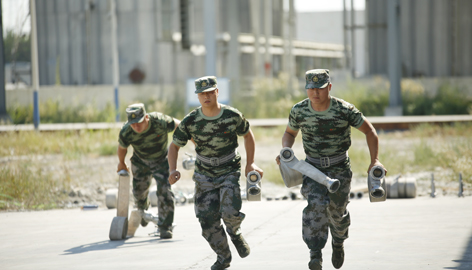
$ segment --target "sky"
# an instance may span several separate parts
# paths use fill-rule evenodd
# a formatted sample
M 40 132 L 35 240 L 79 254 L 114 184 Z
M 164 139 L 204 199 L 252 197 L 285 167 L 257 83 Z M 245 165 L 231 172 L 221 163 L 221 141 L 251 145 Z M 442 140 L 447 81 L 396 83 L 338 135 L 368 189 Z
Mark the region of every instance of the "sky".
M 2 11 L 3 29 L 12 29 L 19 34 L 20 30 L 24 32 L 29 32 L 31 27 L 29 17 L 29 0 L 2 0 Z M 25 19 L 27 19 L 24 24 Z M 20 26 L 23 25 L 23 28 Z
M 29 7 L 29 0 L 2 0 L 3 29 L 12 29 L 16 32 L 30 32 Z M 295 8 L 297 12 L 305 12 L 328 11 L 341 11 L 343 8 L 343 1 L 346 1 L 347 8 L 350 8 L 351 0 L 294 0 Z M 365 0 L 354 0 L 354 6 L 356 10 L 365 10 Z

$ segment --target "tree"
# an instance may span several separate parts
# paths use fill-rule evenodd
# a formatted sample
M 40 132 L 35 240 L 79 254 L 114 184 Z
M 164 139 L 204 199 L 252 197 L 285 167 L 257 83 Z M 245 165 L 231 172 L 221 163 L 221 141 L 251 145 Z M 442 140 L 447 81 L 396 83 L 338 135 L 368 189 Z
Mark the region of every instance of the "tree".
M 13 30 L 7 28 L 4 40 L 5 63 L 18 62 L 31 62 L 31 54 L 30 35 L 29 33 L 20 35 L 16 34 Z

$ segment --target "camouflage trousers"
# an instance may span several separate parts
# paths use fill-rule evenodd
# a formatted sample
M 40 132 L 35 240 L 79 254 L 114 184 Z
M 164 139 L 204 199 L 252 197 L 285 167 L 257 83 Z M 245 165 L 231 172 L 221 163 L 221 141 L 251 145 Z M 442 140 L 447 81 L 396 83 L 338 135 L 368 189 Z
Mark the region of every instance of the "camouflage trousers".
M 227 236 L 221 222 L 221 218 L 226 226 L 227 233 L 232 237 L 236 236 L 241 234 L 240 226 L 246 215 L 240 212 L 242 205 L 239 182 L 240 172 L 236 172 L 217 177 L 212 178 L 198 173 L 194 173 L 193 179 L 195 183 L 195 210 L 196 216 L 199 220 L 202 230 L 202 236 L 206 239 L 210 246 L 217 255 L 220 262 L 226 261 L 232 256 L 228 245 Z
M 349 200 L 350 189 L 352 174 L 349 163 L 344 166 L 335 166 L 325 169 L 316 167 L 321 171 L 331 178 L 339 180 L 341 185 L 336 193 L 329 193 L 326 187 L 309 178 L 304 175 L 303 184 L 301 190 L 302 195 L 306 198 L 308 205 L 303 209 L 302 224 L 302 231 L 303 239 L 311 251 L 321 251 L 324 247 L 328 238 L 328 227 L 334 241 L 341 242 L 348 238 L 348 230 L 350 223 L 350 216 L 347 207 Z
M 152 178 L 156 180 L 157 189 L 156 193 L 158 206 L 158 227 L 164 229 L 171 229 L 174 217 L 174 211 L 175 207 L 174 202 L 174 195 L 169 184 L 168 179 L 169 174 L 168 170 L 169 168 L 167 158 L 159 161 L 141 159 L 134 155 L 131 159 L 133 179 L 133 193 L 138 209 L 147 210 L 150 203 L 148 197 L 150 187 L 152 183 Z

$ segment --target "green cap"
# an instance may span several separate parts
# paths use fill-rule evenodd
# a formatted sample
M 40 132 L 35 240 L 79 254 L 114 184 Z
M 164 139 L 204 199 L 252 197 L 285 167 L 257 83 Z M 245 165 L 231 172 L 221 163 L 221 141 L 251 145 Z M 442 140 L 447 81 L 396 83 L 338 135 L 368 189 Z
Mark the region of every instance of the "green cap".
M 199 93 L 212 91 L 216 89 L 217 89 L 217 81 L 215 76 L 207 76 L 199 78 L 195 81 L 196 92 L 195 90 L 196 95 L 197 94 Z
M 126 109 L 126 111 L 128 118 L 128 122 L 131 124 L 144 122 L 143 121 L 146 114 L 144 104 L 140 103 L 136 103 L 136 104 L 129 105 Z
M 305 89 L 320 88 L 325 88 L 330 82 L 329 70 L 327 69 L 314 69 L 306 72 L 305 76 L 306 80 L 306 84 Z

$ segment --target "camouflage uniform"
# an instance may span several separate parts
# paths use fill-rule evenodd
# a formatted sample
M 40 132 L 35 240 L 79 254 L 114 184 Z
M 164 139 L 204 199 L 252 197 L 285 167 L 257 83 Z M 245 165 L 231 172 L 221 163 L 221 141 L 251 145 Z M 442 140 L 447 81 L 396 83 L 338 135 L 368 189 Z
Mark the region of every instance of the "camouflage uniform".
M 321 256 L 321 249 L 325 246 L 328 236 L 328 226 L 334 241 L 341 242 L 348 238 L 348 228 L 350 224 L 350 217 L 346 207 L 349 202 L 350 185 L 352 176 L 349 157 L 345 161 L 326 168 L 310 163 L 322 172 L 332 178 L 338 179 L 342 185 L 336 193 L 329 193 L 326 187 L 305 176 L 301 190 L 302 195 L 307 199 L 308 206 L 303 210 L 303 238 L 309 249 L 313 252 L 319 252 L 318 256 Z M 364 123 L 364 116 L 353 105 L 339 98 L 331 97 L 329 110 L 320 112 L 312 109 L 311 102 L 308 98 L 294 105 L 290 113 L 288 126 L 295 131 L 301 130 L 305 155 L 314 158 L 337 156 L 346 152 L 351 144 L 351 126 L 358 128 Z M 325 88 L 317 87 L 307 84 L 307 88 Z
M 119 143 L 121 147 L 126 148 L 131 144 L 133 147 L 133 156 L 131 157 L 133 180 L 133 193 L 138 209 L 147 210 L 149 206 L 148 195 L 152 177 L 156 180 L 157 188 L 156 194 L 158 199 L 158 225 L 160 229 L 171 230 L 174 216 L 174 195 L 168 181 L 169 171 L 169 166 L 167 160 L 167 153 L 168 133 L 173 131 L 175 127 L 175 123 L 172 117 L 156 112 L 148 113 L 149 117 L 149 127 L 141 133 L 136 133 L 131 127 L 129 122 L 125 123 L 120 132 L 119 137 Z
M 206 164 L 197 159 L 193 179 L 195 183 L 195 212 L 202 229 L 202 234 L 218 256 L 218 261 L 231 262 L 231 255 L 226 234 L 221 223 L 221 218 L 226 226 L 227 233 L 233 238 L 241 234 L 240 226 L 245 216 L 240 210 L 242 205 L 239 180 L 240 176 L 241 160 L 241 155 L 237 152 L 235 157 L 226 163 L 215 166 Z M 243 136 L 249 132 L 249 123 L 237 109 L 222 104 L 220 115 L 213 117 L 208 117 L 203 114 L 200 107 L 189 113 L 182 121 L 173 136 L 173 143 L 182 148 L 191 138 L 195 141 L 197 154 L 206 157 L 223 157 L 235 152 L 238 145 L 237 136 Z

